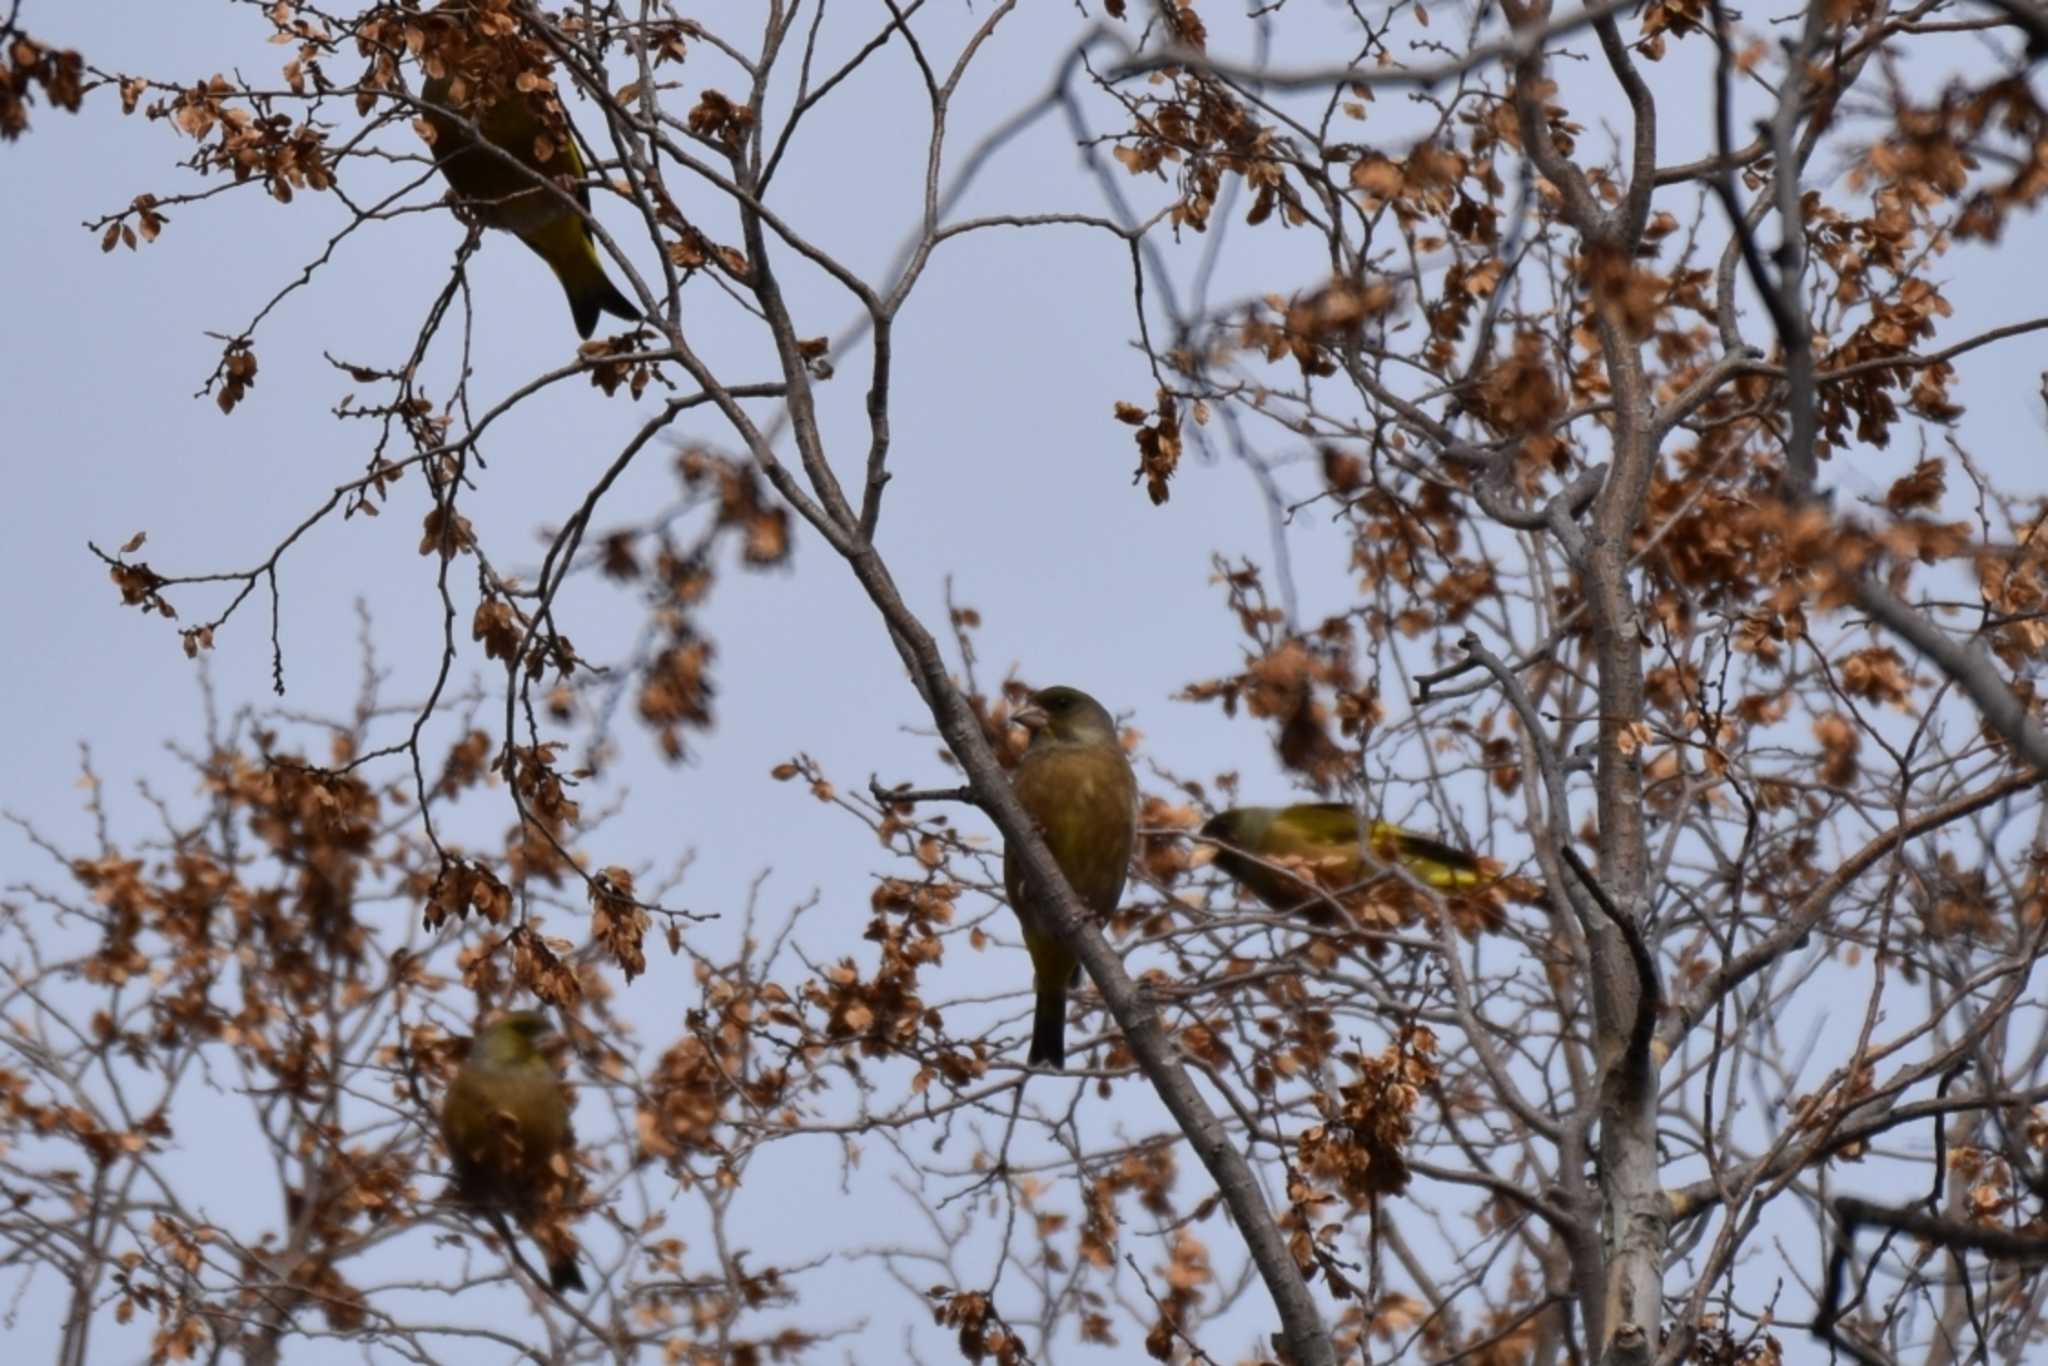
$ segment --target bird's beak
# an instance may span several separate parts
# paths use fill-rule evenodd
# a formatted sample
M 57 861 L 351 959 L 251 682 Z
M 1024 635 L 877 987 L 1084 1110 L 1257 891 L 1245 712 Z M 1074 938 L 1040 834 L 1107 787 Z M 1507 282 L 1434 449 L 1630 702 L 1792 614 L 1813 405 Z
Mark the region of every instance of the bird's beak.
M 1030 734 L 1035 735 L 1049 724 L 1049 716 L 1042 708 L 1034 704 L 1028 704 L 1012 714 L 1010 722 L 1025 729 Z

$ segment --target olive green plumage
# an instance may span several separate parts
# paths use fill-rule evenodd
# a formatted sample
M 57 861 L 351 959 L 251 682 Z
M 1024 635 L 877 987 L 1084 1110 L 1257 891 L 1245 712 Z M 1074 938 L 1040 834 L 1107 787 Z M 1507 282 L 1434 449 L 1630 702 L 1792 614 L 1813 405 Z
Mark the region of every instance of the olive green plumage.
M 1031 731 L 1031 741 L 1013 776 L 1013 787 L 1078 898 L 1098 917 L 1107 917 L 1117 909 L 1128 871 L 1136 828 L 1136 780 L 1109 713 L 1093 697 L 1069 687 L 1053 687 L 1034 692 L 1013 720 Z M 1064 1066 L 1067 991 L 1078 979 L 1079 961 L 1042 919 L 1038 901 L 1027 888 L 1021 862 L 1005 848 L 1004 883 L 1033 962 L 1036 1000 L 1033 1034 L 1028 1059 L 1032 1065 Z
M 455 1170 L 454 1191 L 463 1201 L 494 1216 L 509 1216 L 531 1230 L 546 1256 L 552 1286 L 557 1292 L 585 1289 L 571 1240 L 558 1228 L 538 1227 L 551 1187 L 569 1184 L 573 1139 L 568 1098 L 540 1044 L 554 1032 L 547 1018 L 537 1011 L 511 1013 L 478 1033 L 446 1094 L 441 1119 L 442 1132 Z
M 1367 880 L 1375 870 L 1362 856 L 1357 811 L 1342 803 L 1305 803 L 1282 807 L 1246 807 L 1222 811 L 1205 824 L 1200 833 L 1219 842 L 1215 863 L 1234 879 L 1276 910 L 1295 910 L 1319 898 L 1319 890 L 1340 890 Z M 1442 842 L 1386 822 L 1372 822 L 1367 847 L 1374 865 L 1402 868 L 1424 885 L 1440 891 L 1462 891 L 1489 881 L 1476 856 Z M 1272 864 L 1300 870 L 1291 873 Z
M 532 101 L 549 97 L 510 90 L 487 103 L 451 72 L 426 80 L 421 93 L 438 167 L 471 214 L 482 224 L 510 231 L 546 262 L 565 290 L 579 336 L 589 338 L 602 311 L 630 321 L 642 316 L 607 277 L 587 220 L 547 183 L 565 177 L 581 182 L 587 170 L 565 116 L 552 129 Z M 590 206 L 589 189 L 580 182 L 567 192 L 587 214 Z M 479 144 L 471 122 L 487 142 L 509 154 L 518 164 Z M 543 146 L 553 149 L 544 161 L 539 153 Z

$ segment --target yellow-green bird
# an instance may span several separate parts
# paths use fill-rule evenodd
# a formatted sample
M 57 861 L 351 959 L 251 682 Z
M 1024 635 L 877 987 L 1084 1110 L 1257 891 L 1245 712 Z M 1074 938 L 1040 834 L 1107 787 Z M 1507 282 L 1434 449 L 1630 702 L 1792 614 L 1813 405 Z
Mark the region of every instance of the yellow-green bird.
M 1361 849 L 1357 811 L 1344 803 L 1305 803 L 1281 807 L 1244 807 L 1219 812 L 1202 827 L 1201 834 L 1218 842 L 1216 863 L 1234 879 L 1276 910 L 1293 911 L 1319 899 L 1319 889 L 1341 890 L 1366 880 L 1371 874 Z M 1377 865 L 1399 866 L 1424 885 L 1440 891 L 1461 891 L 1491 881 L 1476 856 L 1433 838 L 1381 821 L 1371 823 L 1366 850 Z
M 508 1215 L 532 1232 L 547 1261 L 551 1285 L 558 1292 L 585 1289 L 573 1241 L 558 1225 L 541 1219 L 551 1187 L 570 1185 L 573 1139 L 568 1098 L 541 1045 L 555 1033 L 547 1017 L 538 1011 L 515 1012 L 479 1031 L 448 1090 L 441 1115 L 442 1132 L 455 1170 L 454 1190 L 460 1199 L 497 1219 Z
M 421 95 L 439 169 L 479 223 L 511 232 L 545 261 L 564 287 L 579 336 L 589 338 L 601 312 L 636 321 L 642 314 L 613 284 L 604 270 L 588 223 L 549 182 L 568 176 L 578 182 L 568 193 L 587 214 L 590 205 L 585 166 L 565 115 L 552 129 L 534 102 L 553 96 L 508 89 L 487 102 L 474 85 L 467 85 L 461 100 L 453 98 L 457 77 L 452 69 L 425 81 Z M 492 144 L 514 160 L 479 144 L 470 123 Z M 540 149 L 553 149 L 544 161 Z
M 1031 741 L 1014 774 L 1012 786 L 1078 898 L 1099 918 L 1115 912 L 1125 883 L 1135 839 L 1137 784 L 1110 715 L 1098 701 L 1074 688 L 1060 686 L 1035 691 L 1011 720 L 1031 732 Z M 1004 883 L 1033 963 L 1036 1000 L 1029 1064 L 1064 1067 L 1067 992 L 1078 981 L 1079 961 L 1042 919 L 1038 901 L 1026 887 L 1022 864 L 1005 848 Z

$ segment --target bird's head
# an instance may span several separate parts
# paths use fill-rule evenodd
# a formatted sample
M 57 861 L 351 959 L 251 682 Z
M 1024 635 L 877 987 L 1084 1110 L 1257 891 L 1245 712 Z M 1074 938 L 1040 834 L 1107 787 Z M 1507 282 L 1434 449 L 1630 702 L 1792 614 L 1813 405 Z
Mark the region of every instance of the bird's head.
M 1237 848 L 1255 848 L 1273 819 L 1273 809 L 1265 807 L 1245 807 L 1225 810 L 1214 815 L 1201 827 L 1200 835 Z
M 1012 715 L 1012 721 L 1030 732 L 1033 745 L 1048 743 L 1117 744 L 1115 722 L 1106 709 L 1088 694 L 1068 686 L 1053 686 L 1030 693 L 1025 706 Z
M 472 1060 L 500 1066 L 526 1063 L 543 1056 L 543 1047 L 556 1033 L 553 1023 L 545 1013 L 535 1010 L 522 1010 L 506 1015 L 478 1032 L 472 1045 L 470 1056 Z

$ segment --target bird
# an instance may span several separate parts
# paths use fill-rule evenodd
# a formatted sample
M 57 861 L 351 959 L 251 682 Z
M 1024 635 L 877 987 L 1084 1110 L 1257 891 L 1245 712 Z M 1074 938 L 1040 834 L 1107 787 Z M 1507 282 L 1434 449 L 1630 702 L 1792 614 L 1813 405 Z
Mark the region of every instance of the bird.
M 1358 813 L 1345 803 L 1304 803 L 1281 807 L 1243 807 L 1223 811 L 1208 819 L 1199 832 L 1217 844 L 1216 863 L 1241 885 L 1277 911 L 1298 910 L 1322 899 L 1323 889 L 1342 890 L 1367 880 L 1374 870 L 1366 865 L 1365 852 L 1379 865 L 1399 866 L 1423 886 L 1452 893 L 1477 887 L 1491 880 L 1477 856 L 1441 841 L 1380 820 L 1370 823 L 1367 850 L 1361 851 Z
M 455 98 L 456 70 L 452 66 L 425 81 L 421 93 L 438 168 L 471 214 L 483 225 L 510 231 L 546 262 L 564 288 L 579 337 L 589 338 L 602 311 L 632 322 L 643 316 L 606 275 L 586 216 L 591 205 L 588 187 L 581 183 L 587 170 L 565 113 L 557 124 L 544 119 L 535 101 L 554 97 L 508 87 L 489 98 L 480 86 L 466 78 L 463 96 Z M 572 208 L 552 183 L 564 175 L 578 182 L 569 192 L 583 213 Z M 479 144 L 473 125 L 491 145 L 510 155 L 513 160 Z M 543 160 L 540 149 L 544 143 L 554 151 Z
M 1073 687 L 1057 686 L 1034 691 L 1012 719 L 1032 735 L 1012 777 L 1014 791 L 1080 901 L 1099 918 L 1113 914 L 1120 900 L 1135 842 L 1137 783 L 1110 714 L 1098 701 Z M 1028 1064 L 1064 1068 L 1067 992 L 1079 979 L 1079 961 L 1044 919 L 1042 894 L 1029 887 L 1020 858 L 1006 845 L 1003 882 L 1034 967 L 1035 1008 Z
M 573 1140 L 568 1097 L 541 1045 L 556 1032 L 543 1012 L 528 1010 L 511 1013 L 477 1033 L 445 1096 L 440 1127 L 455 1170 L 453 1189 L 459 1200 L 488 1214 L 504 1233 L 502 1219 L 508 1215 L 530 1230 L 546 1258 L 551 1286 L 557 1292 L 585 1290 L 574 1243 L 564 1231 L 543 1225 L 551 1187 L 568 1183 Z

